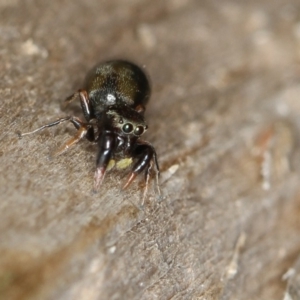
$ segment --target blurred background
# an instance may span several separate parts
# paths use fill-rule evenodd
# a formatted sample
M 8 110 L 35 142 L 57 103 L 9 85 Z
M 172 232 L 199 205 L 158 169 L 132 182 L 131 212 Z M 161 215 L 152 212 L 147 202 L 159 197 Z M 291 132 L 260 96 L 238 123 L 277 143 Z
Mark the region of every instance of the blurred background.
M 295 0 L 214 1 L 194 0 L 139 1 L 97 0 L 53 1 L 31 0 L 0 0 L 0 299 L 300 299 L 300 216 L 299 161 L 300 105 L 300 2 Z M 65 98 L 81 87 L 87 71 L 98 62 L 115 58 L 128 59 L 144 67 L 151 79 L 152 95 L 145 114 L 149 127 L 145 137 L 157 150 L 161 171 L 160 183 L 164 200 L 158 201 L 154 183 L 152 183 L 145 206 L 141 208 L 142 178 L 124 192 L 119 191 L 127 173 L 115 171 L 108 173 L 98 195 L 91 194 L 95 164 L 96 146 L 84 140 L 68 152 L 54 159 L 49 158 L 50 154 L 75 132 L 71 125 L 61 126 L 19 139 L 15 132 L 26 132 L 65 115 L 83 116 L 78 102 L 63 111 L 61 105 Z

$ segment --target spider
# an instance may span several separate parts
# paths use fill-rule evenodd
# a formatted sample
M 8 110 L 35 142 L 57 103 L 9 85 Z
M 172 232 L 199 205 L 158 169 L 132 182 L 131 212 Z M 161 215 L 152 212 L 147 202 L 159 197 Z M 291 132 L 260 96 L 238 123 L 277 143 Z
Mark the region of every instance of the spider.
M 154 165 L 156 172 L 156 181 L 159 194 L 160 192 L 158 184 L 159 168 L 155 148 L 148 142 L 142 140 L 141 137 L 148 127 L 144 119 L 145 108 L 150 96 L 150 86 L 146 75 L 138 66 L 130 62 L 122 60 L 113 60 L 98 64 L 90 70 L 86 77 L 83 87 L 65 100 L 66 105 L 79 97 L 81 106 L 86 122 L 74 116 L 68 116 L 42 126 L 30 132 L 19 134 L 20 137 L 40 131 L 46 128 L 58 125 L 64 122 L 71 122 L 77 130 L 76 135 L 69 140 L 54 152 L 54 156 L 60 155 L 84 138 L 92 142 L 96 142 L 98 146 L 96 161 L 96 168 L 94 178 L 94 186 L 93 190 L 97 192 L 101 185 L 107 170 L 115 166 L 120 169 L 124 169 L 131 165 L 131 171 L 128 178 L 123 187 L 124 190 L 131 184 L 138 174 L 144 172 L 145 176 L 145 187 L 143 197 L 143 203 L 147 193 L 149 182 L 151 175 L 151 170 Z

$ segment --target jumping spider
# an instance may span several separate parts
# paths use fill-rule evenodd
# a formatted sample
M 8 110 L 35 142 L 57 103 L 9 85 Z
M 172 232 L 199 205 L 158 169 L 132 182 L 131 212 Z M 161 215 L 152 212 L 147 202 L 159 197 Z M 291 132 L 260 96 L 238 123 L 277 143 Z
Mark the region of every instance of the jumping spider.
M 131 172 L 123 188 L 124 189 L 128 187 L 139 173 L 145 172 L 145 187 L 143 201 L 147 192 L 152 166 L 155 165 L 158 191 L 159 191 L 158 182 L 159 169 L 156 152 L 153 146 L 149 143 L 140 139 L 141 135 L 146 131 L 148 127 L 144 119 L 145 106 L 149 100 L 150 92 L 150 86 L 147 78 L 143 71 L 136 65 L 127 61 L 119 60 L 115 60 L 98 64 L 88 73 L 84 84 L 84 88 L 79 90 L 65 100 L 67 104 L 79 97 L 82 109 L 86 122 L 74 116 L 68 116 L 42 126 L 30 132 L 24 133 L 18 135 L 22 136 L 34 133 L 49 127 L 55 126 L 67 121 L 71 122 L 77 130 L 76 135 L 59 148 L 54 154 L 55 156 L 63 153 L 80 141 L 84 137 L 90 141 L 98 143 L 98 149 L 96 161 L 96 169 L 94 177 L 94 191 L 98 191 L 104 178 L 106 171 L 114 165 L 119 168 L 125 168 L 132 164 Z

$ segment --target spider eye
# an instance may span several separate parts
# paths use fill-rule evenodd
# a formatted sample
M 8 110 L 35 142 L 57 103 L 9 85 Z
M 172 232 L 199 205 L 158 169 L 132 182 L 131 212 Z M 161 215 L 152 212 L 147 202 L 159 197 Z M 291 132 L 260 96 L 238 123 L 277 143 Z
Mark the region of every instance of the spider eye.
M 131 123 L 127 123 L 123 125 L 122 130 L 124 133 L 131 133 L 133 130 L 133 125 Z
M 137 136 L 139 136 L 143 134 L 144 132 L 144 127 L 142 126 L 137 126 L 134 131 L 134 134 Z

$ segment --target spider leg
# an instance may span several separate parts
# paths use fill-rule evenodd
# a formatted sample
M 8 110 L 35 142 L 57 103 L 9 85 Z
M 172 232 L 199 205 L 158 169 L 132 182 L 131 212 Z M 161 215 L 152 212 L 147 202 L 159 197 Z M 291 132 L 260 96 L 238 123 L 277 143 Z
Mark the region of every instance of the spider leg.
M 79 91 L 66 98 L 65 103 L 66 105 L 73 101 L 74 100 L 79 96 L 82 109 L 85 117 L 88 122 L 93 118 L 93 116 L 89 99 L 87 92 L 84 90 L 79 90 Z M 61 118 L 55 121 L 48 124 L 46 124 L 34 130 L 29 132 L 23 133 L 18 132 L 18 136 L 20 137 L 38 132 L 46 128 L 52 127 L 60 124 L 64 122 L 69 121 L 77 128 L 75 129 L 79 129 L 83 123 L 81 120 L 75 117 L 71 116 L 66 116 L 68 117 Z
M 113 133 L 108 131 L 102 133 L 98 143 L 99 147 L 96 163 L 96 169 L 94 177 L 94 192 L 98 191 L 104 178 L 106 170 L 115 148 L 115 137 Z
M 92 107 L 91 107 L 87 91 L 85 90 L 80 89 L 75 93 L 66 98 L 64 102 L 64 106 L 66 106 L 73 101 L 78 97 L 79 97 L 81 106 L 85 119 L 88 121 L 93 117 Z
M 64 122 L 69 121 L 73 123 L 73 119 L 76 117 L 69 116 L 67 117 L 61 118 L 48 124 L 46 124 L 32 131 L 24 133 L 20 133 L 19 131 L 18 136 L 20 137 L 24 137 L 22 136 L 33 134 L 42 130 L 46 128 L 52 127 L 60 124 Z M 74 126 L 76 127 L 75 124 Z
M 138 145 L 135 150 L 133 154 L 133 156 L 139 157 L 135 164 L 134 164 L 130 174 L 124 186 L 123 185 L 123 189 L 126 189 L 132 182 L 136 177 L 136 176 L 144 171 L 145 171 L 145 188 L 143 196 L 143 200 L 143 204 L 148 190 L 149 183 L 151 175 L 151 170 L 153 166 L 154 163 L 156 167 L 156 171 L 157 187 L 158 185 L 159 168 L 158 164 L 157 157 L 155 150 L 152 145 L 146 142 L 140 141 L 139 141 Z M 160 195 L 160 190 L 158 186 L 158 191 Z
M 52 156 L 56 156 L 60 155 L 76 144 L 82 139 L 85 137 L 90 140 L 94 137 L 94 128 L 89 125 L 84 124 L 79 118 L 75 118 L 71 121 L 78 131 L 77 132 L 74 137 L 70 139 L 54 152 Z
M 71 147 L 77 143 L 83 138 L 86 137 L 89 141 L 93 141 L 95 140 L 94 129 L 92 125 L 87 124 L 83 122 L 78 118 L 73 116 L 69 116 L 67 117 L 61 118 L 55 121 L 48 124 L 46 124 L 30 132 L 22 133 L 23 134 L 19 133 L 19 137 L 23 137 L 23 136 L 32 134 L 40 131 L 44 129 L 58 125 L 67 121 L 71 122 L 78 131 L 77 132 L 75 136 L 68 141 L 62 146 L 57 150 L 54 152 L 53 156 L 57 156 L 63 153 L 69 149 Z

